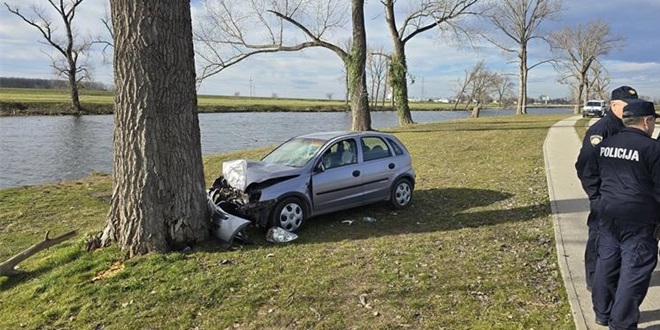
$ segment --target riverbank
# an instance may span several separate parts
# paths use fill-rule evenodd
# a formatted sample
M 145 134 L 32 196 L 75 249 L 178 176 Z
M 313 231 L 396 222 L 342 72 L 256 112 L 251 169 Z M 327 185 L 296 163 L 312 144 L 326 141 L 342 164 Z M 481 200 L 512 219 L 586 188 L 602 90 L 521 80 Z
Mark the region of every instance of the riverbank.
M 72 109 L 70 105 L 54 103 L 8 103 L 0 102 L 0 116 L 24 116 L 47 115 L 108 115 L 113 114 L 113 106 L 108 104 L 82 104 L 84 111 L 81 113 L 75 113 Z M 255 103 L 253 104 L 247 103 L 240 105 L 202 105 L 198 106 L 198 113 L 230 113 L 253 112 L 257 113 L 268 112 L 348 112 L 347 108 L 343 105 L 303 104 L 298 105 L 290 104 L 277 104 L 277 100 L 270 100 L 268 104 Z M 410 111 L 453 111 L 453 109 L 445 107 L 418 107 L 412 106 Z M 369 111 L 396 111 L 393 107 L 372 106 Z M 464 111 L 462 108 L 455 111 Z
M 6 317 L 0 318 L 0 328 L 238 328 L 242 329 L 283 328 L 420 328 L 491 328 L 494 323 L 502 328 L 569 329 L 575 328 L 558 268 L 544 166 L 542 147 L 548 128 L 566 115 L 539 115 L 478 118 L 392 129 L 412 153 L 417 179 L 412 208 L 395 212 L 379 204 L 311 219 L 292 245 L 272 245 L 265 243 L 261 234 L 253 236 L 258 244 L 231 249 L 214 244 L 194 247 L 190 252 L 143 256 L 126 261 L 114 246 L 92 253 L 84 252 L 83 237 L 58 245 L 20 264 L 26 275 L 12 279 L 0 278 L 0 300 Z M 83 234 L 101 230 L 109 205 L 112 184 L 109 175 L 98 174 L 86 179 L 41 186 L 0 190 L 0 261 L 41 239 L 47 229 L 55 236 L 76 227 Z M 268 150 L 264 148 L 204 157 L 207 187 L 219 175 L 223 160 L 242 158 L 257 159 Z M 360 221 L 365 214 L 375 218 L 376 222 Z M 355 220 L 350 226 L 342 220 Z

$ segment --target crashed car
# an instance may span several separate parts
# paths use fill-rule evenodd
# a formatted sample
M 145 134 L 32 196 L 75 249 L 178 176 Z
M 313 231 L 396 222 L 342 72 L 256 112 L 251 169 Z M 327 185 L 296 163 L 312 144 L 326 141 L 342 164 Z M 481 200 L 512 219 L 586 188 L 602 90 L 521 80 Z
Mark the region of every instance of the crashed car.
M 260 162 L 242 159 L 224 162 L 222 175 L 215 182 L 209 193 L 213 202 L 229 213 L 248 219 L 258 226 L 266 228 L 276 226 L 291 232 L 297 231 L 307 219 L 320 215 L 382 201 L 388 201 L 396 209 L 406 208 L 412 201 L 415 177 L 410 154 L 402 143 L 392 134 L 367 131 L 363 132 L 331 132 L 302 135 L 288 140 L 269 153 Z

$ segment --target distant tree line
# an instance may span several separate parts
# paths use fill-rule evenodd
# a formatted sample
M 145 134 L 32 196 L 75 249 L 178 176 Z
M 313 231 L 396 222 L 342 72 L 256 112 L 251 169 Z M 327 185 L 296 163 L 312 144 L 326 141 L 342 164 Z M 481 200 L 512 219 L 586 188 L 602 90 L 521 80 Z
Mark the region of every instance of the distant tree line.
M 69 83 L 67 80 L 47 79 L 22 78 L 14 77 L 0 77 L 0 88 L 24 88 L 47 89 L 69 89 Z M 108 86 L 100 82 L 86 81 L 80 83 L 80 88 L 91 90 L 111 90 Z

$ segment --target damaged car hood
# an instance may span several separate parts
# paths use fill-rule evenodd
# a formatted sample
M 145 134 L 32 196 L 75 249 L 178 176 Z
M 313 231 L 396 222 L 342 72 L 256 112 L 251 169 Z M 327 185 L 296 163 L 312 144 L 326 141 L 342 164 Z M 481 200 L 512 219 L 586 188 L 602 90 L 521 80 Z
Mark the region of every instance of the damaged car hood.
M 260 183 L 268 180 L 286 177 L 294 177 L 299 175 L 303 169 L 284 165 L 241 159 L 228 161 L 223 162 L 223 167 L 222 172 L 223 176 L 229 185 L 234 188 L 244 192 L 247 187 L 254 183 Z

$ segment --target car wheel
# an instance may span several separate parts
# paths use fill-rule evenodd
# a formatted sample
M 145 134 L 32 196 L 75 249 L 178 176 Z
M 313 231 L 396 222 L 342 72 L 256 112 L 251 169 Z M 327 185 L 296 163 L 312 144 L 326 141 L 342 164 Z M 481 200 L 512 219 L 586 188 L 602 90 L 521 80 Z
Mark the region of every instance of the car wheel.
M 390 200 L 390 202 L 395 209 L 401 209 L 409 206 L 412 200 L 413 190 L 412 184 L 409 180 L 405 178 L 401 178 L 392 186 L 392 190 Z
M 304 204 L 298 198 L 292 197 L 288 197 L 279 202 L 275 208 L 273 214 L 272 213 L 271 225 L 280 227 L 288 231 L 293 232 L 297 231 L 302 225 L 306 219 L 306 212 Z

